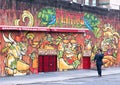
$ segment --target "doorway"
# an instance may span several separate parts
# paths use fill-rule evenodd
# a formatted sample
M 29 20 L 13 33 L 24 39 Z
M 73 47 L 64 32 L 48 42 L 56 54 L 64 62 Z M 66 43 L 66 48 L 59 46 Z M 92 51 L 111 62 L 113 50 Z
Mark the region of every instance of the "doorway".
M 57 71 L 57 55 L 40 55 L 38 61 L 38 72 L 52 72 Z

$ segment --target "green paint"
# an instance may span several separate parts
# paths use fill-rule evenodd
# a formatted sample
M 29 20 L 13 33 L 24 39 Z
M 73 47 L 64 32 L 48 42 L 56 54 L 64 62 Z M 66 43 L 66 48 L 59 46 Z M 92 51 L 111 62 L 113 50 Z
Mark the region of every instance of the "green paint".
M 38 18 L 42 21 L 41 22 L 40 24 L 44 26 L 54 25 L 56 21 L 56 12 L 54 8 L 42 8 L 38 14 Z
M 100 23 L 99 19 L 94 15 L 93 14 L 85 13 L 84 16 L 84 21 L 87 28 L 93 32 L 95 37 L 98 38 L 101 36 L 100 28 L 98 26 Z

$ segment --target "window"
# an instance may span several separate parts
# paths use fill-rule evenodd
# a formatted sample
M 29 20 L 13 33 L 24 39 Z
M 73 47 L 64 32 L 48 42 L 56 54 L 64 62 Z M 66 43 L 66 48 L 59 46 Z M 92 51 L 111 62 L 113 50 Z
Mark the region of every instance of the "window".
M 73 0 L 73 2 L 77 3 L 77 0 Z
M 96 0 L 92 0 L 92 6 L 96 6 Z
M 85 0 L 85 5 L 89 5 L 89 0 Z

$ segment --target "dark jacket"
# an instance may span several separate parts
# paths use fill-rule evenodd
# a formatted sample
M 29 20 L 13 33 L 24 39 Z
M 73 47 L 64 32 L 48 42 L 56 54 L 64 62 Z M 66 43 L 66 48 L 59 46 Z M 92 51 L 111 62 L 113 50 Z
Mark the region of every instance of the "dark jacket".
M 94 58 L 94 61 L 96 61 L 96 64 L 103 65 L 102 58 L 103 60 L 104 54 L 96 54 Z

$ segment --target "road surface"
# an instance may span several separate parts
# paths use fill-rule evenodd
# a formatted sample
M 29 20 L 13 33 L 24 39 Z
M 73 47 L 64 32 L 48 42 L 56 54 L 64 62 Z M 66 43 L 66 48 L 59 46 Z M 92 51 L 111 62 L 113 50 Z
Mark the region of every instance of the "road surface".
M 41 83 L 37 82 L 32 84 L 20 84 L 23 85 L 120 85 L 120 74 L 115 74 L 117 75 L 110 75 L 99 77 L 95 76 L 93 77 L 79 78 L 72 79 L 60 81 L 45 82 L 42 83 L 40 82 Z

